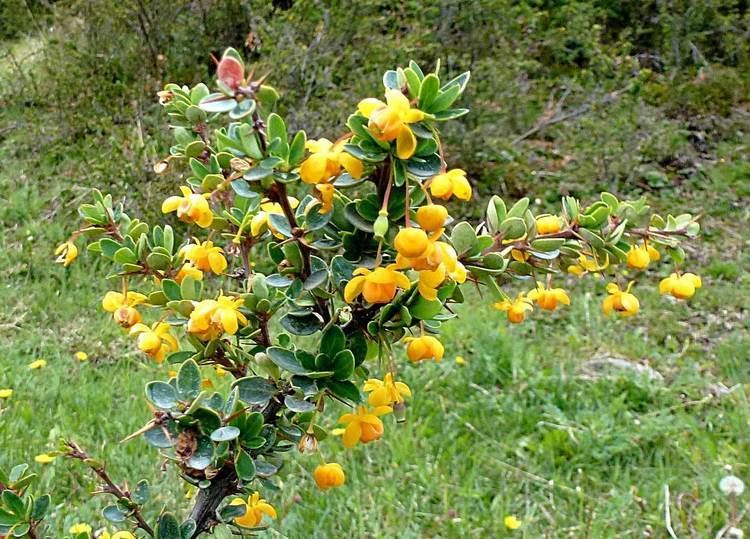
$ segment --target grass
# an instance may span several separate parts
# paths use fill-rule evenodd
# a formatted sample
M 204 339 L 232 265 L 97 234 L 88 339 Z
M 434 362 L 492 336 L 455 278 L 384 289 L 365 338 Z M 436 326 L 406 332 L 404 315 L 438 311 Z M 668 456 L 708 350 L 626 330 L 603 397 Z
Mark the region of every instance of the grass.
M 711 537 L 726 523 L 730 503 L 718 491 L 718 481 L 728 471 L 747 479 L 750 362 L 750 322 L 747 315 L 750 207 L 750 164 L 747 160 L 747 141 L 737 140 L 718 148 L 717 162 L 704 165 L 680 186 L 648 191 L 647 195 L 656 207 L 705 213 L 701 243 L 690 248 L 690 268 L 704 275 L 704 287 L 688 305 L 659 297 L 654 288 L 666 263 L 636 286 L 644 312 L 628 321 L 609 321 L 599 313 L 604 282 L 565 280 L 574 300 L 571 308 L 512 327 L 482 298 L 471 294 L 459 317 L 444 327 L 447 356 L 443 363 L 404 367 L 403 378 L 414 390 L 407 423 L 401 427 L 388 420 L 384 440 L 349 452 L 334 440 L 321 443 L 326 459 L 339 461 L 347 468 L 347 487 L 321 495 L 309 481 L 318 457 L 296 457 L 283 472 L 281 491 L 263 493 L 279 510 L 280 518 L 265 535 L 272 537 L 529 537 L 622 537 L 665 536 L 664 487 L 672 493 L 672 524 L 679 537 Z M 89 495 L 96 483 L 79 465 L 61 461 L 45 466 L 33 463 L 33 456 L 52 449 L 60 436 L 71 437 L 105 462 L 117 481 L 149 478 L 155 495 L 146 512 L 153 518 L 164 507 L 186 509 L 190 503 L 175 473 L 161 471 L 156 453 L 140 440 L 117 443 L 148 420 L 142 384 L 168 371 L 144 360 L 99 307 L 106 269 L 88 258 L 66 269 L 52 263 L 52 249 L 74 226 L 74 209 L 92 184 L 105 185 L 118 197 L 130 192 L 127 185 L 99 177 L 95 164 L 101 152 L 115 151 L 122 133 L 114 132 L 108 141 L 82 139 L 69 146 L 46 147 L 44 156 L 27 155 L 28 134 L 11 135 L 0 146 L 4 161 L 0 174 L 0 306 L 0 388 L 14 388 L 14 396 L 0 405 L 0 467 L 26 461 L 40 474 L 39 490 L 52 490 L 55 506 L 50 535 L 58 538 L 74 522 L 104 523 L 99 512 L 109 501 Z M 613 370 L 609 376 L 589 376 L 588 361 L 595 357 L 620 357 L 652 367 L 662 378 L 651 381 L 628 370 Z M 155 206 L 157 199 L 150 188 L 141 189 L 134 203 Z M 502 520 L 511 513 L 524 521 L 518 532 L 507 531 Z M 30 371 L 26 365 L 39 357 L 49 361 L 45 369 Z M 81 363 L 73 354 L 86 350 L 90 360 Z M 465 367 L 453 362 L 456 354 L 466 358 Z

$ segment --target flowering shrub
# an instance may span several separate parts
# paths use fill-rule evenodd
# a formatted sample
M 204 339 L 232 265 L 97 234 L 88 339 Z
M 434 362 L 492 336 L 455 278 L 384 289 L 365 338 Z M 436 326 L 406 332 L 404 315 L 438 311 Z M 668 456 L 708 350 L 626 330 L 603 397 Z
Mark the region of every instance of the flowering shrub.
M 151 524 L 140 509 L 148 502 L 148 481 L 142 480 L 131 490 L 114 482 L 104 466 L 71 441 L 63 441 L 57 454 L 86 463 L 104 484 L 99 491 L 115 498 L 102 515 L 124 529 L 112 537 L 133 537 L 133 533 L 166 539 L 195 538 L 222 524 L 241 534 L 264 528 L 278 513 L 265 496 L 291 451 L 324 453 L 318 443 L 340 443 L 349 448 L 378 441 L 394 421 L 403 421 L 412 390 L 399 380 L 398 347 L 404 347 L 408 361 L 442 360 L 441 326 L 454 316 L 452 305 L 463 302 L 463 284 L 480 287 L 515 325 L 540 311 L 553 311 L 572 303 L 569 294 L 557 285 L 560 273 L 605 275 L 611 280 L 601 304 L 604 315 L 631 317 L 641 310 L 631 282 L 624 282 L 621 267 L 638 276 L 667 256 L 681 267 L 685 255 L 679 243 L 698 234 L 699 224 L 689 214 L 663 217 L 651 214 L 644 200 L 624 201 L 607 192 L 587 207 L 573 197 L 563 197 L 560 213 L 536 215 L 525 198 L 509 206 L 497 195 L 489 201 L 484 221 L 475 225 L 452 218 L 441 201 L 470 201 L 473 191 L 464 171 L 447 167 L 438 127 L 469 112 L 455 105 L 468 85 L 469 72 L 443 83 L 438 70 L 425 74 L 415 62 L 384 74 L 384 96 L 363 98 L 336 139 L 308 140 L 304 131 L 289 133 L 283 117 L 273 112 L 278 93 L 247 69 L 237 52 L 228 48 L 217 67 L 216 92 L 201 83 L 192 88 L 169 84 L 159 94 L 176 140 L 168 156 L 154 167 L 159 174 L 175 169 L 186 173 L 185 184 L 160 207 L 168 223 L 151 225 L 130 216 L 108 196 L 96 191 L 93 202 L 79 207 L 84 223 L 56 252 L 66 267 L 76 259 L 78 239 L 86 239 L 88 251 L 113 263 L 109 279 L 118 285 L 102 299 L 102 307 L 151 360 L 176 366 L 168 380 L 149 381 L 144 390 L 153 416 L 129 438 L 142 437 L 179 469 L 181 478 L 199 489 L 190 513 L 181 518 L 166 510 Z M 37 537 L 50 498 L 29 496 L 23 466 L 0 478 L 0 534 Z M 659 285 L 660 292 L 688 300 L 702 284 L 697 276 L 677 270 Z M 344 465 L 323 460 L 310 475 L 320 489 L 340 488 L 347 483 Z M 228 391 L 216 391 L 203 377 L 207 368 L 234 378 Z M 330 432 L 324 414 L 332 403 L 350 408 Z M 92 527 L 84 522 L 68 531 L 76 539 L 91 537 Z

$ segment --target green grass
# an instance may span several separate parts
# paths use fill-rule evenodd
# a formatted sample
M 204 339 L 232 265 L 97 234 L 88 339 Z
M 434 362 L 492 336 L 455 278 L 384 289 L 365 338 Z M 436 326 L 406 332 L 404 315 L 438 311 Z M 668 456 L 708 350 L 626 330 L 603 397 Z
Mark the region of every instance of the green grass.
M 400 427 L 388 419 L 386 436 L 380 442 L 346 452 L 335 439 L 320 444 L 327 459 L 340 461 L 347 469 L 347 487 L 321 495 L 309 479 L 318 457 L 295 457 L 282 475 L 282 491 L 264 493 L 279 509 L 280 519 L 266 535 L 293 537 L 499 537 L 507 535 L 502 518 L 513 513 L 525 522 L 513 535 L 524 537 L 641 537 L 645 531 L 664 536 L 664 486 L 668 484 L 674 500 L 683 493 L 682 506 L 672 505 L 673 524 L 679 536 L 707 537 L 724 525 L 729 505 L 717 488 L 727 465 L 739 476 L 748 478 L 748 399 L 750 332 L 747 311 L 749 254 L 741 249 L 750 240 L 747 189 L 750 167 L 736 147 L 726 147 L 725 159 L 678 189 L 650 194 L 655 206 L 705 211 L 703 243 L 695 246 L 690 267 L 704 275 L 704 287 L 688 305 L 659 297 L 654 287 L 666 264 L 636 286 L 644 311 L 633 320 L 609 321 L 599 313 L 604 282 L 565 280 L 573 295 L 573 307 L 511 328 L 487 300 L 473 295 L 443 332 L 448 354 L 443 363 L 404 367 L 402 376 L 414 390 L 407 423 Z M 162 472 L 157 454 L 141 440 L 117 443 L 149 418 L 142 391 L 144 382 L 169 370 L 145 361 L 99 307 L 106 269 L 85 256 L 68 270 L 52 263 L 52 249 L 75 226 L 72 208 L 85 192 L 73 176 L 91 156 L 74 154 L 42 164 L 22 156 L 10 159 L 0 174 L 0 272 L 3 276 L 0 301 L 0 386 L 16 390 L 0 412 L 0 467 L 26 461 L 52 448 L 59 436 L 71 437 L 107 463 L 116 480 L 150 479 L 156 493 L 146 510 L 153 518 L 163 507 L 189 507 L 182 484 L 172 471 Z M 80 465 L 59 460 L 50 466 L 31 465 L 41 475 L 40 490 L 53 490 L 52 536 L 58 536 L 76 521 L 104 522 L 98 513 L 108 500 L 88 495 L 96 485 Z M 604 354 L 641 362 L 662 373 L 663 381 L 649 381 L 626 371 L 591 380 L 582 375 L 587 360 Z M 25 365 L 39 357 L 48 360 L 46 368 L 31 372 Z M 717 383 L 733 389 L 731 393 L 715 398 Z M 73 354 L 80 349 L 89 353 L 89 361 L 79 362 Z M 467 359 L 463 368 L 453 361 L 459 353 Z M 13 156 L 7 140 L 2 150 Z M 336 414 L 326 415 L 330 427 Z

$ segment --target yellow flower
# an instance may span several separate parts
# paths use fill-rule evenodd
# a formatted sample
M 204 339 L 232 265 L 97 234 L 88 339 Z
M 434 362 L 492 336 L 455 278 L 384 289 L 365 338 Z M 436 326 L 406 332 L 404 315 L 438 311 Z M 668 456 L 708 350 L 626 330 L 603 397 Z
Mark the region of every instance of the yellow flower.
M 190 276 L 196 281 L 201 281 L 203 278 L 203 272 L 195 267 L 191 262 L 185 262 L 178 272 L 175 277 L 175 282 L 181 283 L 186 277 Z
M 517 518 L 513 515 L 504 517 L 504 524 L 507 529 L 511 530 L 515 530 L 520 528 L 523 522 Z
M 425 116 L 423 112 L 417 109 L 413 109 L 407 97 L 399 90 L 390 89 L 385 92 L 386 103 L 374 98 L 368 98 L 361 101 L 358 106 L 358 111 L 370 120 L 368 126 L 370 131 L 376 139 L 388 142 L 396 140 L 396 153 L 399 159 L 408 159 L 414 154 L 417 145 L 416 138 L 409 124 L 421 121 Z
M 542 283 L 538 282 L 537 287 L 529 292 L 527 296 L 529 300 L 536 303 L 541 309 L 553 311 L 557 308 L 558 304 L 570 305 L 570 300 L 568 294 L 561 288 L 551 288 L 547 289 Z
M 559 232 L 563 226 L 559 217 L 552 215 L 544 215 L 536 218 L 536 229 L 538 234 L 541 235 L 553 234 Z
M 88 360 L 88 356 L 89 357 L 87 353 L 83 351 L 79 351 L 75 353 L 75 357 L 80 361 L 84 361 Z
M 434 270 L 424 270 L 419 272 L 418 291 L 422 297 L 429 301 L 435 300 L 437 297 L 437 288 L 445 281 L 446 273 L 445 264 L 441 264 Z
M 453 169 L 435 176 L 429 181 L 429 186 L 432 196 L 445 200 L 451 199 L 449 198 L 455 195 L 458 199 L 466 201 L 470 200 L 472 193 L 472 188 L 466 177 L 466 172 L 461 169 Z
M 284 213 L 280 204 L 266 200 L 260 204 L 260 211 L 251 219 L 251 232 L 252 236 L 258 237 L 262 235 L 267 229 L 279 239 L 283 239 L 285 237 L 277 232 L 270 223 L 269 216 L 273 214 L 283 215 Z M 294 209 L 299 205 L 299 201 L 293 197 L 287 197 L 291 208 Z
M 417 211 L 416 218 L 417 222 L 421 228 L 428 232 L 436 232 L 442 229 L 448 217 L 448 210 L 443 206 L 435 204 L 427 204 L 429 205 L 421 206 Z
M 189 244 L 182 248 L 181 251 L 185 258 L 191 262 L 199 270 L 205 272 L 212 272 L 217 275 L 223 274 L 227 267 L 227 261 L 223 255 L 223 248 L 214 245 L 211 240 L 198 244 Z
M 382 381 L 378 379 L 369 379 L 365 382 L 363 390 L 369 394 L 368 401 L 371 406 L 391 406 L 391 405 L 404 402 L 404 397 L 411 397 L 411 390 L 406 384 L 398 381 L 394 382 L 392 373 L 387 373 Z
M 216 365 L 215 368 L 216 375 L 220 377 L 225 377 L 228 372 L 227 370 L 222 367 L 218 365 Z
M 345 474 L 341 465 L 337 463 L 325 463 L 327 464 L 318 465 L 314 471 L 314 479 L 318 487 L 323 490 L 341 486 L 345 483 Z
M 661 256 L 658 250 L 651 245 L 649 244 L 646 248 L 648 252 L 650 260 L 653 261 L 651 262 L 660 260 Z
M 420 258 L 425 254 L 430 245 L 430 241 L 425 231 L 417 228 L 402 228 L 397 234 L 394 239 L 393 245 L 399 254 L 406 258 Z
M 320 214 L 326 214 L 333 209 L 333 202 L 335 191 L 335 187 L 331 184 L 319 184 L 315 186 L 315 190 L 313 193 L 321 202 Z
M 432 241 L 432 237 L 428 239 L 425 249 L 419 256 L 411 258 L 405 256 L 401 252 L 397 252 L 396 262 L 396 266 L 400 269 L 410 268 L 418 271 L 425 270 L 434 270 L 442 263 L 443 250 L 438 248 L 439 242 Z M 404 241 L 403 244 L 395 245 L 397 249 L 400 247 L 406 252 L 414 250 L 417 248 Z M 417 229 L 403 229 L 406 230 L 419 230 Z
M 375 304 L 390 302 L 395 296 L 398 288 L 405 289 L 410 288 L 411 284 L 407 276 L 396 270 L 396 266 L 392 264 L 384 268 L 379 266 L 373 270 L 361 267 L 354 271 L 354 276 L 346 285 L 344 295 L 347 303 L 351 303 L 361 294 L 367 302 Z
M 46 454 L 41 454 L 34 457 L 35 462 L 39 463 L 40 464 L 49 464 L 53 462 L 56 458 L 54 455 Z
M 524 294 L 519 294 L 516 299 L 512 301 L 507 299 L 494 304 L 494 307 L 499 310 L 506 312 L 507 318 L 511 323 L 517 324 L 522 322 L 525 320 L 527 312 L 533 310 L 533 306 L 531 300 L 524 296 Z
M 274 519 L 278 518 L 274 508 L 265 499 L 261 498 L 259 492 L 254 492 L 246 501 L 240 498 L 235 499 L 229 504 L 233 506 L 244 505 L 246 509 L 244 515 L 235 518 L 235 524 L 242 527 L 249 528 L 254 528 L 261 524 L 264 514 Z
M 520 262 L 525 262 L 532 257 L 530 253 L 523 250 L 513 248 L 511 251 L 511 256 L 515 261 Z M 570 271 L 570 268 L 575 267 L 571 265 L 568 272 L 575 273 L 575 271 Z
M 344 414 L 339 418 L 339 422 L 347 425 L 343 435 L 343 442 L 346 448 L 353 448 L 359 441 L 364 444 L 377 440 L 382 436 L 384 429 L 382 421 L 377 417 L 392 412 L 391 406 L 377 406 L 371 410 L 364 406 L 359 406 L 354 413 L 350 413 Z
M 617 312 L 620 316 L 625 317 L 636 315 L 639 312 L 640 306 L 638 299 L 630 291 L 633 285 L 632 281 L 624 292 L 619 287 L 616 283 L 609 283 L 606 288 L 608 295 L 603 302 L 602 308 L 605 315 L 610 315 L 613 311 Z
M 466 363 L 466 361 L 464 357 L 459 355 L 460 356 L 456 356 L 455 360 L 456 364 L 460 366 L 464 366 Z
M 179 345 L 176 339 L 170 333 L 170 324 L 163 322 L 156 322 L 151 328 L 141 323 L 134 325 L 130 330 L 130 335 L 137 335 L 137 347 L 146 354 L 154 359 L 158 363 L 162 363 L 168 354 L 179 350 Z
M 70 240 L 57 246 L 55 253 L 58 257 L 56 260 L 57 263 L 62 263 L 66 267 L 73 263 L 78 255 L 78 249 L 74 243 Z
M 196 303 L 195 308 L 192 312 L 188 324 L 188 331 L 204 341 L 215 339 L 225 333 L 233 335 L 238 331 L 240 325 L 247 325 L 247 318 L 238 309 L 244 302 L 243 298 L 220 295 L 217 300 L 204 300 Z
M 69 533 L 73 535 L 82 534 L 91 534 L 93 528 L 89 524 L 83 523 L 79 523 L 74 525 L 69 528 Z
M 207 378 L 203 378 L 201 382 L 201 389 L 210 389 L 214 387 L 214 385 L 211 379 Z
M 467 271 L 465 267 L 458 259 L 455 249 L 450 245 L 444 242 L 436 242 L 436 245 L 442 253 L 442 259 L 449 277 L 459 284 L 465 283 L 467 276 Z
M 135 306 L 143 303 L 148 299 L 145 295 L 135 292 L 127 292 L 126 296 L 119 292 L 109 291 L 105 295 L 102 301 L 102 306 L 105 311 L 113 313 L 113 319 L 123 328 L 127 329 L 141 322 L 141 317 Z
M 97 539 L 136 539 L 135 535 L 128 531 L 118 531 L 111 535 L 110 535 L 108 530 L 104 530 L 101 534 Z
M 0 389 L 0 399 L 6 399 L 10 398 L 13 394 L 14 391 L 11 389 Z
M 38 359 L 28 364 L 28 368 L 32 370 L 37 370 L 42 368 L 46 366 L 47 365 L 47 361 L 43 359 Z
M 641 270 L 647 268 L 651 261 L 649 250 L 646 246 L 638 246 L 632 245 L 627 254 L 627 263 L 628 267 Z
M 317 140 L 308 140 L 305 147 L 312 153 L 301 165 L 299 170 L 301 178 L 307 184 L 317 184 L 327 182 L 333 177 L 339 175 L 343 168 L 355 179 L 361 179 L 363 172 L 363 163 L 343 150 L 346 140 L 341 140 L 334 145 L 329 139 L 322 138 Z
M 689 299 L 694 295 L 696 290 L 702 286 L 702 281 L 700 277 L 692 273 L 686 273 L 679 275 L 673 272 L 670 276 L 662 280 L 659 285 L 659 290 L 660 294 L 669 294 L 678 299 Z
M 189 224 L 195 223 L 202 228 L 207 228 L 213 223 L 213 215 L 207 200 L 209 194 L 194 194 L 189 187 L 181 186 L 182 196 L 172 196 L 166 199 L 162 205 L 162 213 L 168 213 L 176 211 L 179 219 Z
M 567 269 L 568 273 L 570 273 L 580 277 L 586 273 L 597 273 L 602 270 L 607 268 L 609 265 L 609 255 L 607 254 L 604 262 L 600 265 L 596 259 L 589 258 L 582 253 L 579 257 L 577 264 L 569 265 Z
M 437 362 L 441 361 L 444 355 L 444 347 L 437 338 L 427 335 L 423 335 L 419 337 L 407 337 L 403 340 L 407 345 L 407 356 L 411 362 L 418 362 L 432 359 Z

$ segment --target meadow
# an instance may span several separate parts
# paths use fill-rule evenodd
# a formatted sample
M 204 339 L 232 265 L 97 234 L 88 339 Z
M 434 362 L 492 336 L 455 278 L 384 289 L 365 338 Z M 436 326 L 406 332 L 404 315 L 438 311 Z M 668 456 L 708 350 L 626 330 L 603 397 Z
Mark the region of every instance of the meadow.
M 666 537 L 665 494 L 669 493 L 670 524 L 678 537 L 713 537 L 726 523 L 732 507 L 717 485 L 729 473 L 749 480 L 750 319 L 748 313 L 750 250 L 750 115 L 745 94 L 721 116 L 733 126 L 701 148 L 681 119 L 667 120 L 639 98 L 562 122 L 549 144 L 556 156 L 541 163 L 548 174 L 531 175 L 511 167 L 508 177 L 525 178 L 523 186 L 541 208 L 554 208 L 556 196 L 573 184 L 584 199 L 603 185 L 621 195 L 643 195 L 657 210 L 701 213 L 701 239 L 688 247 L 688 269 L 703 276 L 703 287 L 689 304 L 659 296 L 654 283 L 668 271 L 665 265 L 636 289 L 643 309 L 636 318 L 612 321 L 601 313 L 605 281 L 581 283 L 572 275 L 561 280 L 573 299 L 570 307 L 511 327 L 489 299 L 473 293 L 445 329 L 446 356 L 443 362 L 404 367 L 403 378 L 414 391 L 405 425 L 390 424 L 382 441 L 350 452 L 327 440 L 330 454 L 347 466 L 347 487 L 319 495 L 308 478 L 316 457 L 298 457 L 283 471 L 280 491 L 264 494 L 276 504 L 280 517 L 264 535 L 268 537 L 585 537 Z M 53 249 L 74 227 L 76 207 L 94 186 L 102 186 L 137 212 L 156 207 L 175 180 L 156 179 L 146 171 L 162 152 L 159 110 L 132 107 L 102 118 L 99 128 L 84 127 L 68 140 L 57 104 L 19 103 L 6 93 L 0 117 L 0 388 L 13 388 L 13 397 L 0 401 L 0 468 L 27 461 L 40 476 L 40 489 L 53 491 L 53 527 L 60 535 L 77 521 L 101 522 L 105 498 L 90 496 L 95 480 L 78 464 L 59 460 L 42 466 L 32 458 L 53 448 L 59 437 L 70 437 L 104 461 L 116 480 L 149 478 L 155 495 L 147 509 L 155 516 L 165 503 L 180 499 L 187 509 L 192 493 L 184 490 L 173 471 L 161 472 L 153 449 L 140 439 L 119 443 L 149 419 L 142 384 L 172 368 L 145 360 L 101 308 L 106 268 L 85 255 L 68 269 L 53 263 Z M 591 132 L 609 152 L 625 151 L 617 126 L 639 123 L 649 141 L 667 146 L 672 162 L 689 161 L 689 166 L 666 165 L 638 146 L 638 152 L 657 174 L 599 174 L 601 167 L 591 157 Z M 39 43 L 14 37 L 5 44 L 20 57 Z M 0 79 L 17 81 L 15 69 L 4 60 Z M 503 519 L 513 514 L 523 522 L 519 530 L 507 530 Z M 519 195 L 515 182 L 503 194 L 508 201 Z M 211 375 L 215 386 L 229 385 L 229 380 Z M 39 358 L 47 363 L 34 371 L 27 366 Z M 478 81 L 487 76 L 480 64 L 473 75 Z M 492 188 L 485 176 L 477 190 Z M 651 116 L 634 120 L 645 109 Z M 476 97 L 474 108 L 487 104 Z

